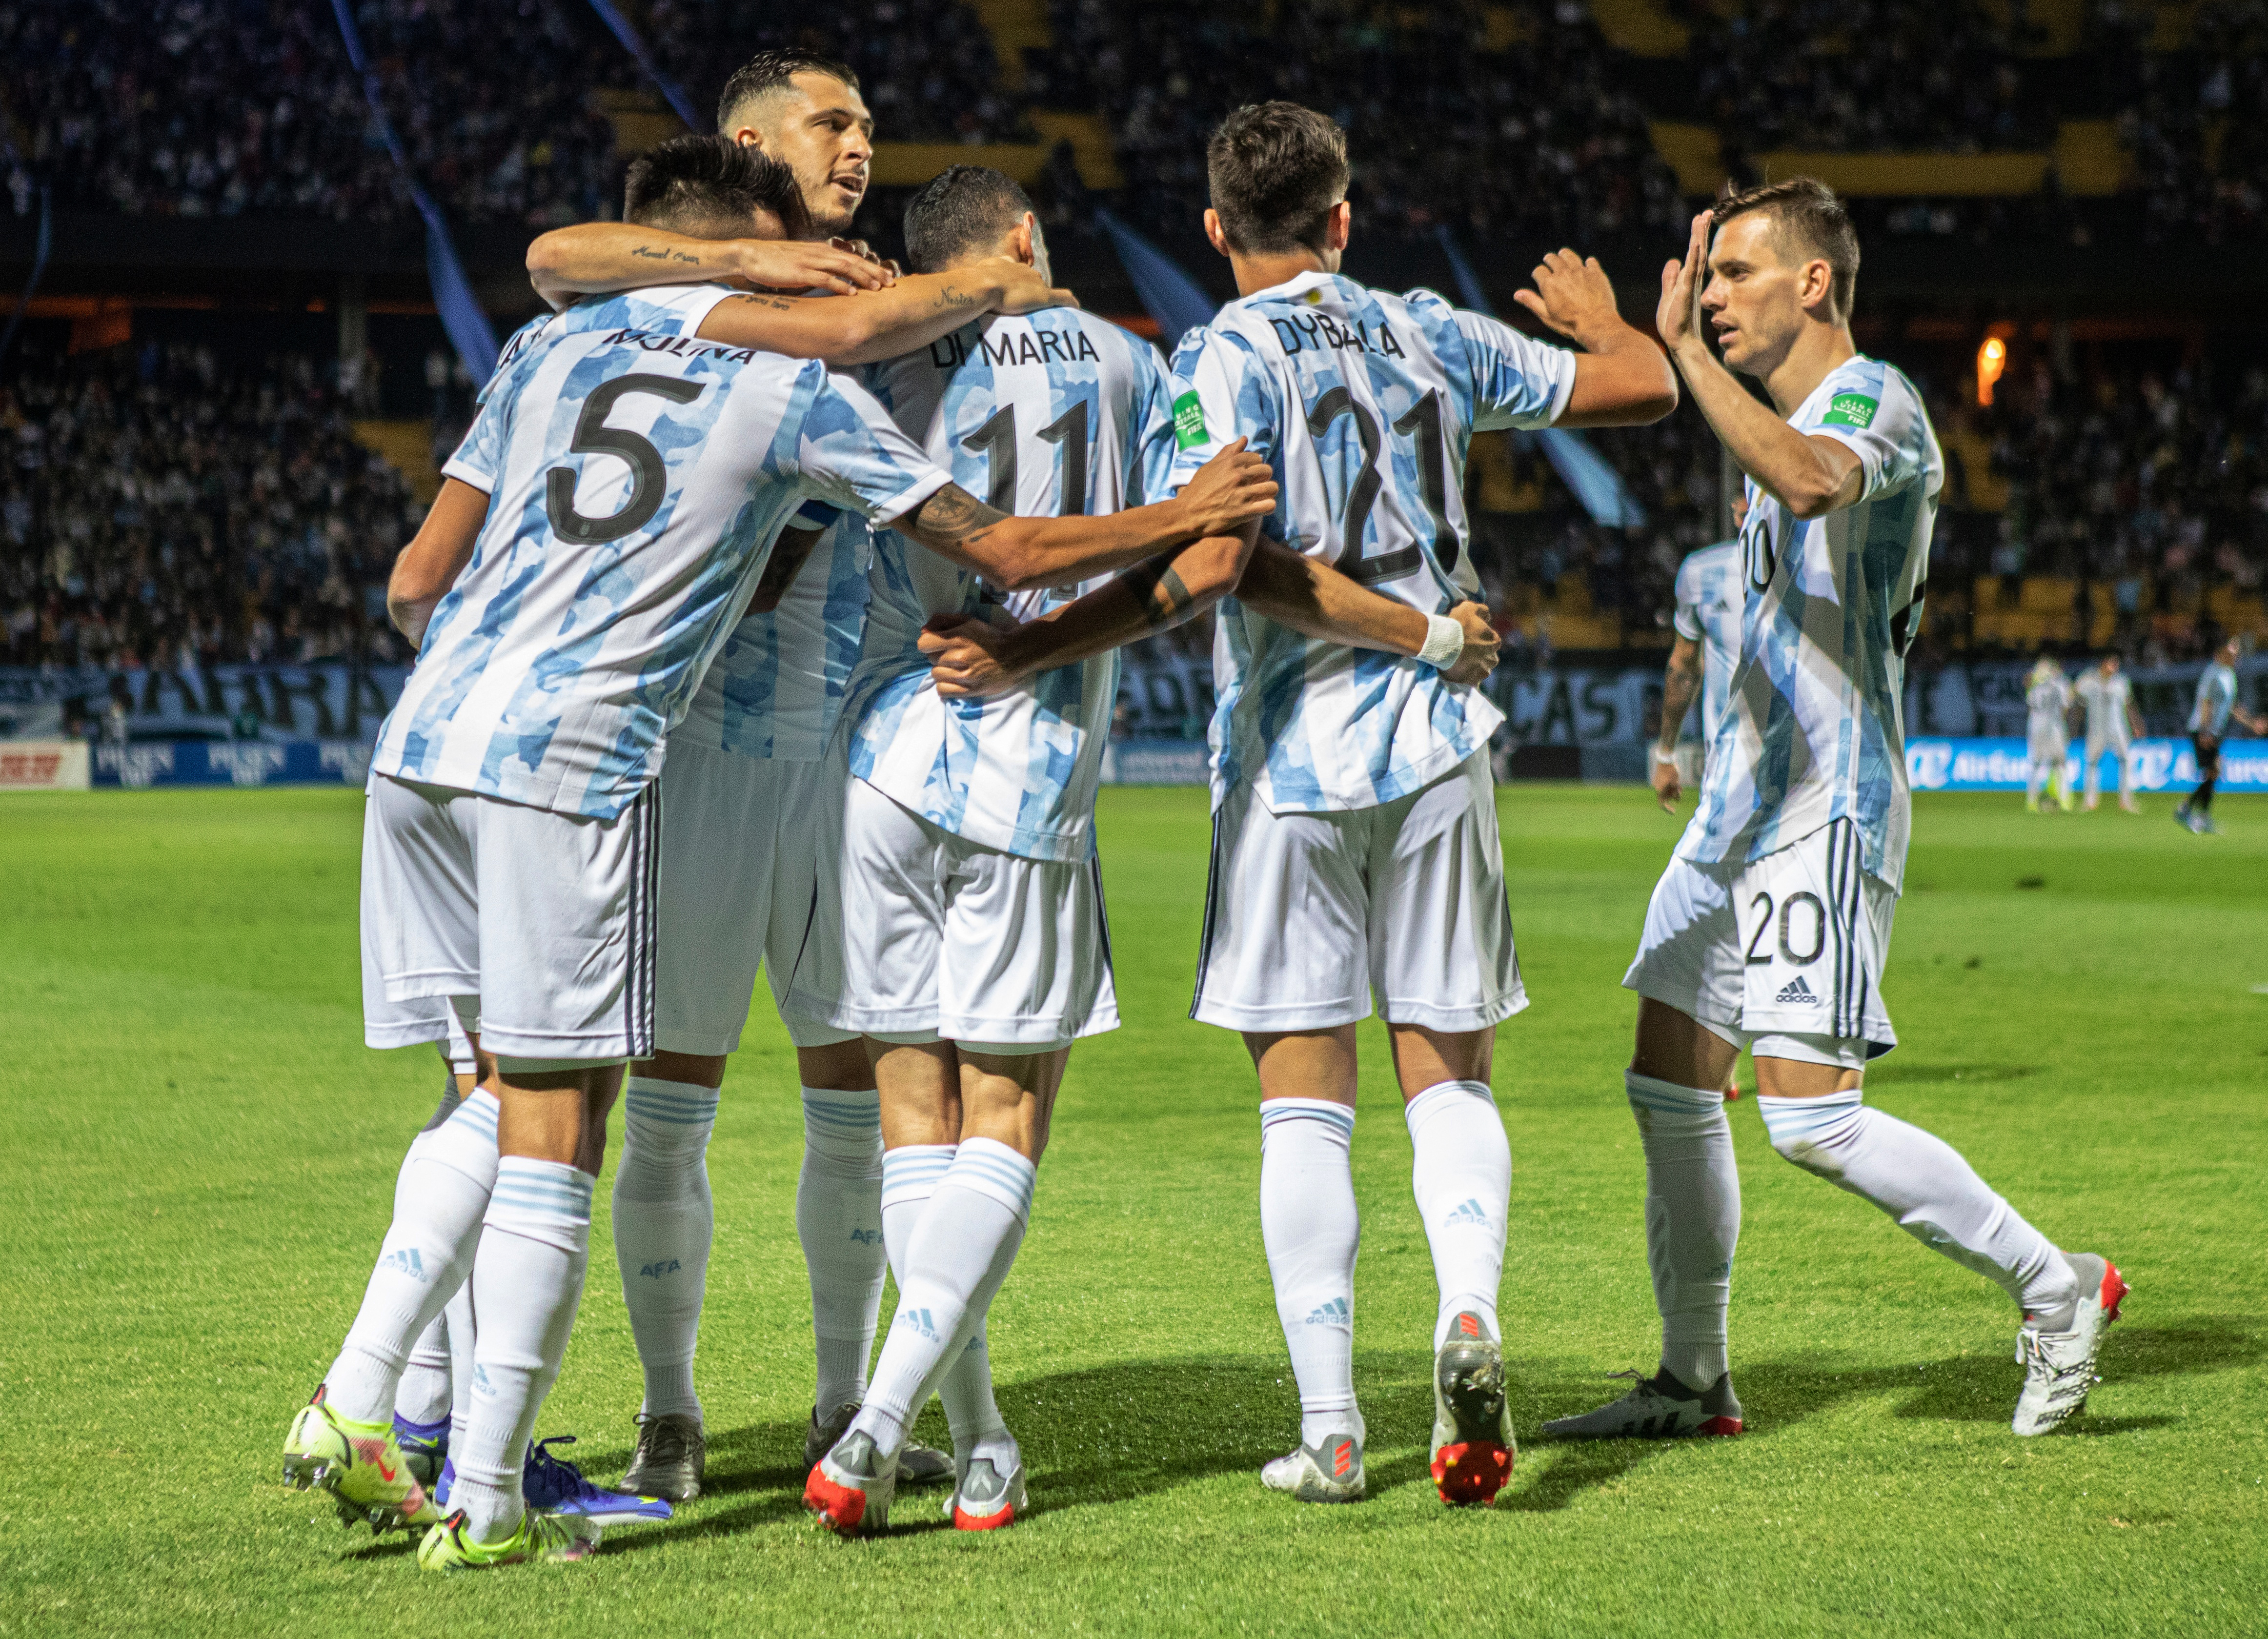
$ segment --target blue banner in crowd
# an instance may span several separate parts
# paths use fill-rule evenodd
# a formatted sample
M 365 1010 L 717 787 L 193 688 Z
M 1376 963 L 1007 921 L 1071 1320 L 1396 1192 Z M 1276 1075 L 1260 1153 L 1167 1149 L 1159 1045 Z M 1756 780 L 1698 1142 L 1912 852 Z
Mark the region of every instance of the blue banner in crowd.
M 1909 740 L 1906 749 L 1909 780 L 1914 790 L 2023 791 L 2027 787 L 2029 765 L 2026 740 L 2016 738 L 1922 738 Z M 2187 739 L 2150 738 L 2134 741 L 2130 751 L 2138 790 L 2184 792 L 2196 786 L 2198 773 L 2194 752 Z M 2268 791 L 2268 739 L 2228 741 L 2221 751 L 2220 789 L 2238 791 Z M 2104 790 L 2116 792 L 2119 783 L 2115 754 L 2106 752 L 2101 759 L 2100 778 Z M 2065 774 L 2075 790 L 2084 774 L 2084 747 L 2075 747 L 2066 759 Z
M 178 740 L 97 745 L 95 748 L 91 783 L 95 787 L 140 789 L 160 786 L 230 786 L 253 788 L 271 785 L 311 783 L 362 785 L 367 775 L 372 746 L 361 740 L 281 741 L 256 739 L 235 741 Z

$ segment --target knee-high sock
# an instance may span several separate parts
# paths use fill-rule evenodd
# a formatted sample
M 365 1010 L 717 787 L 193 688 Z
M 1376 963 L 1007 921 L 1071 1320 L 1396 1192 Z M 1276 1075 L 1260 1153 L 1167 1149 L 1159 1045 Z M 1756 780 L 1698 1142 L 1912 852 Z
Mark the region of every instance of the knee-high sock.
M 2208 814 L 2217 789 L 2218 773 L 2217 768 L 2214 774 L 2199 781 L 2188 800 L 2188 805 L 2193 812 Z
M 887 1455 L 901 1451 L 914 1414 L 963 1353 L 1012 1266 L 1027 1225 L 1035 1173 L 1032 1164 L 1012 1148 L 991 1140 L 976 1137 L 961 1143 L 916 1227 L 904 1259 L 899 1305 L 854 1430 L 867 1433 Z
M 469 1278 L 461 1283 L 444 1310 L 450 1352 L 451 1419 L 450 1450 L 461 1450 L 468 1427 L 477 1328 L 473 1281 Z
M 357 1315 L 326 1379 L 328 1400 L 338 1416 L 364 1424 L 390 1423 L 400 1377 L 411 1348 L 471 1268 L 497 1165 L 496 1143 L 497 1100 L 486 1092 L 476 1092 L 438 1128 L 431 1131 L 398 1179 L 394 1214 Z
M 718 1091 L 696 1084 L 633 1077 L 625 1083 L 624 1141 L 613 1194 L 614 1234 L 624 1297 L 644 1373 L 644 1412 L 652 1415 L 702 1414 L 692 1375 L 713 1232 L 713 1206 L 704 1157 L 718 1105 Z
M 963 1467 L 978 1456 L 990 1457 L 1004 1468 L 1013 1460 L 1014 1443 L 997 1407 L 990 1370 L 988 1322 L 981 1319 L 965 1347 L 952 1358 L 936 1388 L 947 1416 L 954 1452 Z M 954 1146 L 904 1146 L 886 1154 L 882 1205 L 884 1232 L 892 1272 L 903 1289 L 905 1255 L 920 1216 L 954 1154 Z
M 449 1349 L 446 1313 L 435 1318 L 419 1335 L 410 1351 L 397 1387 L 394 1409 L 396 1419 L 428 1430 L 448 1419 L 451 1393 Z M 405 1156 L 401 1173 L 405 1176 L 434 1133 L 464 1102 L 452 1076 L 446 1080 L 444 1093 L 431 1120 L 413 1139 Z M 396 1197 L 397 1215 L 402 1198 L 402 1178 L 398 1174 Z
M 1460 1312 L 1476 1312 L 1491 1341 L 1498 1336 L 1497 1305 L 1504 1259 L 1512 1165 L 1508 1139 L 1487 1083 L 1455 1079 L 1432 1086 L 1407 1103 L 1404 1113 L 1413 1147 L 1413 1193 L 1436 1268 L 1439 1298 L 1433 1347 L 1439 1350 Z
M 821 1421 L 863 1397 L 886 1269 L 882 1198 L 883 1165 L 878 1092 L 806 1088 L 801 1089 L 805 1146 L 796 1198 L 796 1223 L 811 1284 L 816 1365 L 815 1415 Z
M 1302 1444 L 1313 1446 L 1333 1431 L 1351 1430 L 1360 1440 L 1363 1429 L 1351 1380 L 1352 1280 L 1359 1244 L 1359 1217 L 1351 1184 L 1351 1142 L 1355 1113 L 1353 1106 L 1329 1100 L 1295 1098 L 1267 1099 L 1261 1104 L 1263 1149 L 1260 1187 L 1261 1224 L 1275 1296 L 1300 1394 Z
M 1937 1137 L 1864 1104 L 1859 1089 L 1817 1099 L 1758 1098 L 1758 1106 L 1776 1151 L 1798 1165 L 1878 1205 L 1919 1240 L 2003 1287 L 2028 1315 L 2041 1318 L 2045 1330 L 2067 1329 L 2078 1294 L 2078 1281 L 2061 1252 L 1988 1187 L 1959 1154 Z
M 1646 1219 L 1649 1268 L 1663 1327 L 1661 1367 L 1688 1386 L 1706 1389 L 1728 1369 L 1727 1319 L 1732 1269 L 1741 1221 L 1740 1186 L 1722 1092 L 1689 1088 L 1630 1071 L 1625 1073 L 1626 1095 L 1640 1131 L 1647 1167 Z
M 2036 806 L 2049 776 L 2049 765 L 2035 759 L 2030 762 L 2028 773 L 2027 793 L 2028 805 Z
M 502 1159 L 472 1278 L 480 1320 L 468 1425 L 462 1450 L 453 1453 L 456 1478 L 450 1502 L 465 1511 L 474 1540 L 494 1541 L 516 1528 L 523 1509 L 521 1488 L 524 1458 L 540 1409 L 560 1369 L 580 1297 L 587 1262 L 591 1202 L 595 1180 L 571 1165 L 512 1157 Z

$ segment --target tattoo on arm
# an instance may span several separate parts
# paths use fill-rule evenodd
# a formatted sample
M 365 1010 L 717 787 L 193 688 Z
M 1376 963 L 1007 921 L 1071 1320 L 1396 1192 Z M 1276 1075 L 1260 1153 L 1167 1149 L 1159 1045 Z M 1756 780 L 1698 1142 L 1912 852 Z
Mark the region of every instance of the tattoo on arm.
M 1151 562 L 1135 566 L 1117 577 L 1137 598 L 1147 628 L 1154 632 L 1168 628 L 1190 617 L 1196 599 L 1171 564 Z
M 633 257 L 674 261 L 694 266 L 701 265 L 701 257 L 667 246 L 640 245 L 632 248 L 629 253 Z
M 920 529 L 946 540 L 973 543 L 981 540 L 985 531 L 1010 516 L 979 501 L 957 484 L 946 484 L 922 503 L 914 520 Z

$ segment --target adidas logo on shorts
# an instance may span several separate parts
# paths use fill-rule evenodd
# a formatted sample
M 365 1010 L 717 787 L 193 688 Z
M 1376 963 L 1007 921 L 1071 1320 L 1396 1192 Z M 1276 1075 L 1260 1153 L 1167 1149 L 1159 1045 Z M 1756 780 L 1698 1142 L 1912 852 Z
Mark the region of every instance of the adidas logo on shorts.
M 1778 993 L 1774 999 L 1777 1003 L 1817 1005 L 1820 999 L 1809 988 L 1802 976 L 1799 975 Z

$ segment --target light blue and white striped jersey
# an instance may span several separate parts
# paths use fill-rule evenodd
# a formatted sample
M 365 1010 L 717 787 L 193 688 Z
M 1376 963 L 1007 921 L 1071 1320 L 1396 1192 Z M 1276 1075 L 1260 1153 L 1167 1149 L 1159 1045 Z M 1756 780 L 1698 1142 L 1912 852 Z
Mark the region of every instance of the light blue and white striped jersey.
M 1082 862 L 1093 855 L 1092 814 L 1120 671 L 1115 651 L 1041 673 L 1013 691 L 977 700 L 939 698 L 917 639 L 930 615 L 961 613 L 1022 622 L 1041 617 L 1095 586 L 1007 593 L 891 530 L 877 536 L 865 649 L 851 689 L 850 761 L 851 773 L 945 831 L 1027 858 Z M 867 386 L 908 433 L 963 487 L 999 510 L 1022 516 L 1102 516 L 1163 495 L 1174 451 L 1169 380 L 1154 347 L 1116 325 L 1074 308 L 1018 317 L 985 317 L 918 351 L 868 370 Z
M 1720 722 L 1728 695 L 1728 685 L 1739 651 L 1745 599 L 1741 577 L 1741 544 L 1730 539 L 1692 552 L 1682 562 L 1675 578 L 1673 626 L 1678 635 L 1702 646 L 1703 685 L 1699 704 L 1700 738 L 1705 746 Z
M 1241 436 L 1270 462 L 1282 494 L 1264 532 L 1380 593 L 1436 615 L 1479 591 L 1468 549 L 1463 479 L 1469 440 L 1476 430 L 1545 427 L 1563 410 L 1574 385 L 1575 356 L 1419 290 L 1401 295 L 1373 290 L 1337 275 L 1313 272 L 1225 305 L 1209 326 L 1185 335 L 1174 358 L 1177 487 L 1222 446 Z M 1354 811 L 1386 804 L 1422 787 L 1483 746 L 1503 717 L 1485 696 L 1414 658 L 1307 639 L 1230 599 L 1219 606 L 1214 665 L 1218 702 L 1211 730 L 1214 805 L 1246 780 L 1273 812 Z
M 1754 860 L 1787 846 L 1838 819 L 1852 820 L 1860 836 L 1862 868 L 1895 888 L 1901 881 L 1911 818 L 1901 717 L 1904 652 L 1920 627 L 1924 584 L 1944 464 L 1919 394 L 1896 368 L 1859 355 L 1835 368 L 1787 420 L 1803 434 L 1837 439 L 1859 456 L 1864 478 L 1860 500 L 1819 519 L 1800 520 L 1751 480 L 1742 543 L 1745 606 L 1741 645 L 1726 715 L 1712 742 L 1700 800 L 1676 852 L 1697 863 Z
M 738 622 L 720 650 L 674 739 L 759 758 L 810 761 L 823 756 L 841 717 L 864 629 L 875 533 L 864 518 L 844 511 L 823 531 L 775 610 L 747 614 Z
M 665 742 L 748 599 L 779 529 L 808 496 L 884 521 L 897 517 L 948 481 L 861 389 L 829 379 L 822 365 L 699 340 L 696 329 L 726 290 L 704 286 L 658 288 L 580 303 L 533 333 L 492 384 L 473 428 L 444 472 L 491 496 L 472 557 L 428 625 L 417 664 L 381 731 L 372 767 L 380 773 L 595 818 L 615 816 L 660 769 Z
M 2208 663 L 2199 679 L 2190 726 L 2192 733 L 2199 732 L 2225 737 L 2237 697 L 2237 679 L 2233 668 L 2216 661 Z

